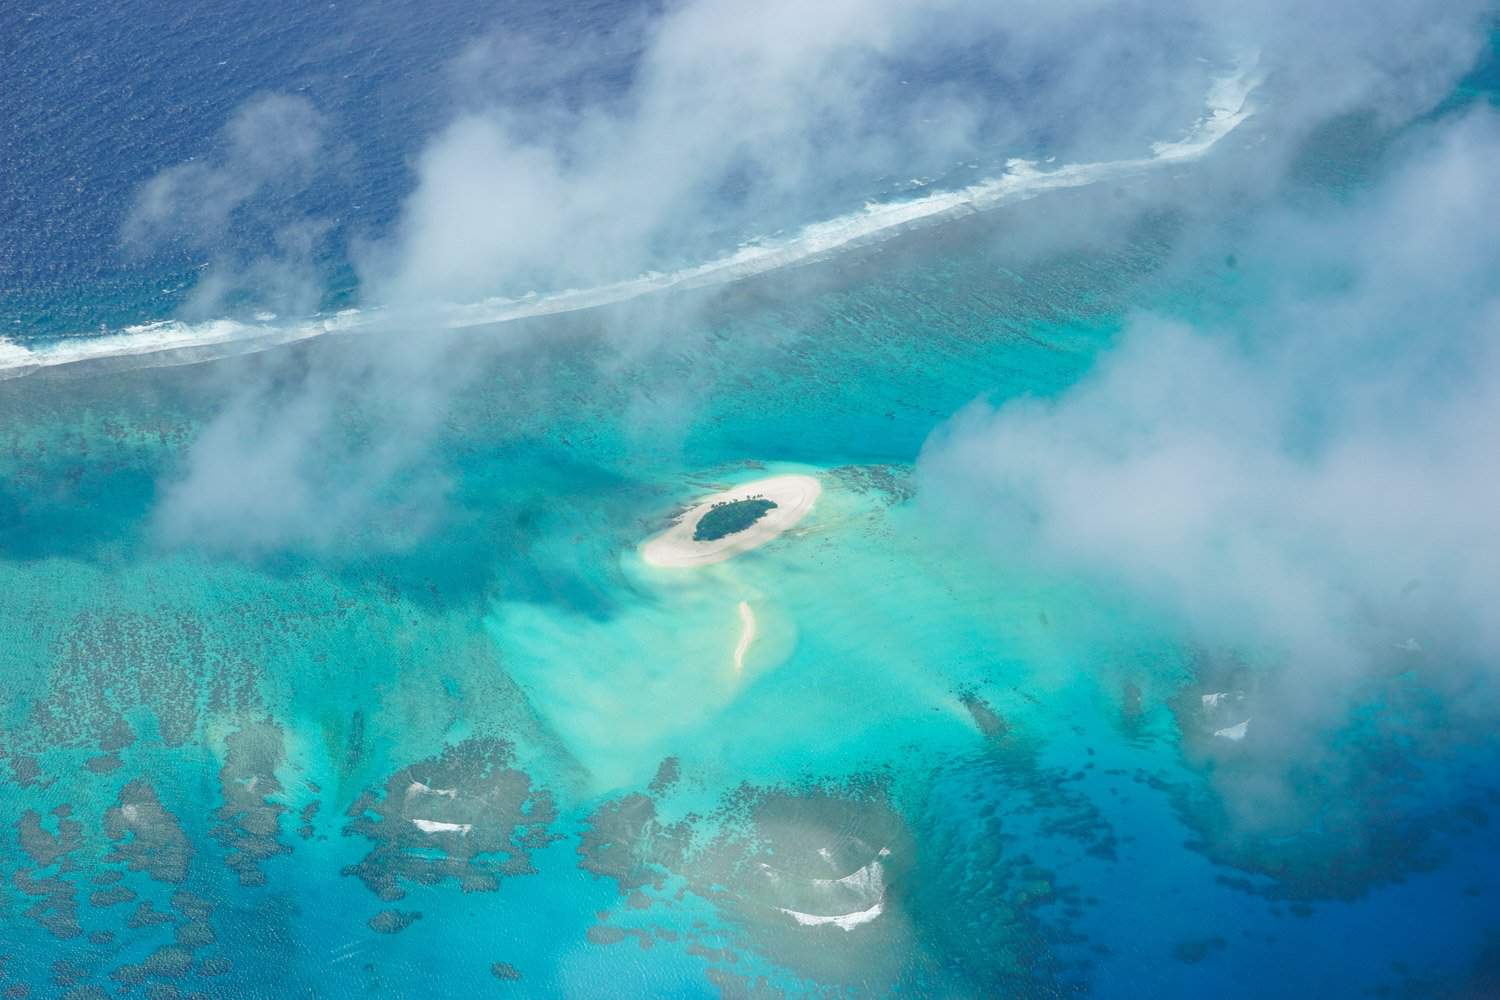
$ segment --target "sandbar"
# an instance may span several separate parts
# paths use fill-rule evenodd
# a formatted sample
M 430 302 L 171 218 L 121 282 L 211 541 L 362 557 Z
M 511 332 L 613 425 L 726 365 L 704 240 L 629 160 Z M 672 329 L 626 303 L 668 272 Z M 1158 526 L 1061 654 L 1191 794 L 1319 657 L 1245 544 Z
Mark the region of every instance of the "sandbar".
M 670 528 L 648 540 L 641 548 L 642 558 L 650 565 L 667 568 L 686 568 L 720 562 L 765 544 L 802 520 L 811 509 L 821 490 L 820 482 L 813 476 L 790 474 L 772 477 L 740 485 L 730 490 L 704 497 L 682 514 Z M 760 496 L 777 504 L 757 521 L 743 530 L 710 541 L 695 541 L 693 536 L 698 523 L 715 504 L 744 500 Z
M 738 608 L 742 627 L 741 634 L 735 650 L 733 660 L 736 673 L 743 672 L 744 658 L 756 635 L 757 629 L 756 619 L 752 609 L 748 602 L 740 601 Z

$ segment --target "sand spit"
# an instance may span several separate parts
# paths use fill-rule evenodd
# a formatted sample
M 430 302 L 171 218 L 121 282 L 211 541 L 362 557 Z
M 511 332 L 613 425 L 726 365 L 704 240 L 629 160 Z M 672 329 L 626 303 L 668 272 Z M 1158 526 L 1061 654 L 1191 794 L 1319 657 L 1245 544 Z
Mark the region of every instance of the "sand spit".
M 782 475 L 743 484 L 733 489 L 705 497 L 683 514 L 672 527 L 647 541 L 641 548 L 641 556 L 650 565 L 667 568 L 685 568 L 716 563 L 763 545 L 798 523 L 811 509 L 821 490 L 818 479 L 807 475 Z M 747 529 L 710 541 L 695 541 L 693 535 L 699 521 L 716 504 L 761 497 L 777 504 Z
M 755 638 L 757 630 L 757 625 L 754 613 L 748 602 L 740 601 L 738 608 L 742 629 L 733 657 L 734 669 L 737 674 L 743 672 L 744 658 Z

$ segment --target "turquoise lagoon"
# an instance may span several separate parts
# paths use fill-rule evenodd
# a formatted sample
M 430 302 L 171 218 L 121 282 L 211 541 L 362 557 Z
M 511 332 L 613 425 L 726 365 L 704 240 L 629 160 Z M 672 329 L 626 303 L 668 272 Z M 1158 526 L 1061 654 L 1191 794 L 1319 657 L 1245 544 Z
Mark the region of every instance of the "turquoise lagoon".
M 338 363 L 381 337 L 328 341 L 197 366 L 23 378 L 0 385 L 6 443 L 0 513 L 0 668 L 10 687 L 0 722 L 4 954 L 0 985 L 11 996 L 441 996 L 1194 996 L 1232 984 L 1249 995 L 1274 967 L 1281 996 L 1356 995 L 1466 974 L 1452 959 L 1480 946 L 1495 883 L 1485 793 L 1467 777 L 1480 738 L 1431 750 L 1436 720 L 1397 676 L 1363 694 L 1403 723 L 1347 734 L 1371 762 L 1398 753 L 1422 780 L 1376 779 L 1374 763 L 1309 778 L 1260 825 L 1237 822 L 1226 803 L 1237 783 L 1285 779 L 1284 763 L 1213 742 L 1192 706 L 1225 678 L 1275 669 L 1275 651 L 1208 648 L 1125 593 L 982 550 L 923 501 L 914 465 L 927 435 L 973 398 L 1054 394 L 1077 380 L 1134 309 L 1227 310 L 1256 280 L 1225 265 L 1220 247 L 1183 251 L 1180 218 L 1147 214 L 1086 250 L 1023 255 L 987 220 L 955 224 L 817 266 L 663 304 L 650 301 L 529 325 L 530 351 L 497 350 L 507 327 L 449 338 L 465 365 L 418 454 L 354 528 L 330 540 L 252 552 L 166 545 L 153 525 L 157 494 L 233 380 Z M 809 517 L 768 546 L 692 571 L 648 568 L 636 549 L 695 497 L 783 471 L 818 475 L 825 489 Z M 341 417 L 329 476 L 390 426 L 368 400 Z M 753 609 L 758 634 L 736 671 L 742 601 Z M 1008 211 L 1016 226 L 1043 225 L 1048 207 Z M 436 497 L 430 522 L 413 522 L 409 497 Z

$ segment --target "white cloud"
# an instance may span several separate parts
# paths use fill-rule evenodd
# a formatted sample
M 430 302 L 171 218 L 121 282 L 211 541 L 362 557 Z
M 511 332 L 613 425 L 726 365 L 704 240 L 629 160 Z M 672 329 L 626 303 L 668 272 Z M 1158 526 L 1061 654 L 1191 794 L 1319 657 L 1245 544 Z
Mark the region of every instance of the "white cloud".
M 1026 552 L 1064 570 L 1101 575 L 1160 601 L 1216 640 L 1276 642 L 1312 672 L 1363 667 L 1409 637 L 1460 656 L 1500 654 L 1500 576 L 1500 468 L 1493 459 L 1500 444 L 1500 290 L 1500 247 L 1489 221 L 1500 216 L 1500 192 L 1489 179 L 1500 152 L 1500 115 L 1485 111 L 1420 130 L 1396 158 L 1391 177 L 1348 208 L 1272 215 L 1237 253 L 1262 296 L 1218 329 L 1198 329 L 1166 316 L 1139 315 L 1083 382 L 1052 399 L 974 405 L 934 436 L 920 461 L 924 492 L 933 509 L 1012 555 Z
M 430 303 L 583 286 L 702 260 L 745 236 L 804 225 L 841 205 L 854 209 L 868 191 L 978 160 L 997 162 L 1041 141 L 1064 154 L 1141 154 L 1152 140 L 1173 139 L 1198 113 L 1215 65 L 1255 48 L 1281 101 L 1266 118 L 1288 135 L 1329 113 L 1380 100 L 1398 118 L 1427 106 L 1465 69 L 1481 39 L 1469 0 L 1436 10 L 1417 0 L 1338 4 L 1315 15 L 1287 2 L 1254 8 L 1206 0 L 1168 10 L 1131 0 L 1079 0 L 1075 3 L 864 0 L 819 3 L 692 0 L 602 34 L 563 41 L 494 36 L 481 40 L 453 69 L 456 109 L 414 161 L 414 185 L 392 234 L 360 245 L 361 296 L 406 333 L 369 338 L 367 349 L 315 354 L 314 364 L 335 366 L 304 374 L 270 366 L 275 389 L 240 387 L 163 493 L 160 520 L 167 538 L 232 540 L 242 519 L 253 514 L 259 547 L 335 538 L 360 520 L 355 492 L 380 493 L 421 465 L 444 400 L 465 367 L 447 356 L 453 345 L 425 329 Z M 241 110 L 227 128 L 222 155 L 171 169 L 145 187 L 126 231 L 133 240 L 176 239 L 207 250 L 218 232 L 248 218 L 277 227 L 283 249 L 254 259 L 220 256 L 189 306 L 202 315 L 234 298 L 261 295 L 294 310 L 316 300 L 312 263 L 318 223 L 276 215 L 327 153 L 327 121 L 301 98 L 266 97 Z M 349 456 L 351 473 L 331 478 L 319 456 L 339 450 L 341 400 L 372 398 L 385 445 Z M 253 467 L 268 486 L 258 498 L 232 488 L 235 466 Z M 1264 145 L 1247 168 L 1274 175 L 1276 152 Z M 1075 220 L 1059 220 L 1058 232 L 1088 231 Z M 1310 16 L 1339 21 L 1302 30 Z
M 193 160 L 163 170 L 139 189 L 121 234 L 127 248 L 139 254 L 170 244 L 209 256 L 209 266 L 181 311 L 192 318 L 213 316 L 234 298 L 295 313 L 315 309 L 323 289 L 313 262 L 314 250 L 329 226 L 322 220 L 304 218 L 285 210 L 288 197 L 303 189 L 322 167 L 328 152 L 326 120 L 305 97 L 272 93 L 253 98 L 237 109 L 222 131 L 217 152 L 201 160 Z M 268 230 L 271 245 L 244 258 L 236 245 L 237 238 L 254 225 Z
M 900 3 L 895 0 L 839 0 L 811 5 L 784 0 L 748 5 L 721 0 L 697 0 L 555 53 L 561 69 L 542 58 L 534 40 L 500 35 L 483 40 L 459 62 L 463 112 L 435 136 L 416 164 L 416 183 L 395 236 L 371 248 L 361 267 L 371 301 L 473 300 L 491 295 L 580 287 L 703 258 L 742 238 L 809 221 L 829 211 L 839 192 L 856 198 L 879 178 L 933 177 L 975 158 L 993 163 L 1043 142 L 1065 158 L 1135 155 L 1192 120 L 1213 71 L 1248 51 L 1260 51 L 1278 102 L 1277 126 L 1289 133 L 1333 113 L 1372 103 L 1396 121 L 1421 111 L 1444 95 L 1483 43 L 1478 4 L 1465 0 L 1438 11 L 1422 2 L 1245 5 L 1205 0 L 1170 8 L 1118 0 Z M 588 52 L 615 71 L 570 87 L 566 74 L 586 65 Z

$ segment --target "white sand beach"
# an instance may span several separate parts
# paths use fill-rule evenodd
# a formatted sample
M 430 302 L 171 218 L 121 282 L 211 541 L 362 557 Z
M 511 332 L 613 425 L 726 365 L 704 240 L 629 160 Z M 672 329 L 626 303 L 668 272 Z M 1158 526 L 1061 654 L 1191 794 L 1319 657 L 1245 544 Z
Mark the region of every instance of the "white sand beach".
M 685 568 L 716 563 L 763 545 L 795 525 L 808 514 L 821 491 L 820 481 L 811 476 L 794 474 L 777 476 L 752 482 L 703 498 L 680 517 L 672 527 L 648 540 L 641 548 L 642 557 L 649 565 L 667 568 Z M 717 504 L 742 500 L 758 496 L 777 504 L 747 529 L 710 541 L 695 541 L 693 535 L 699 521 Z

